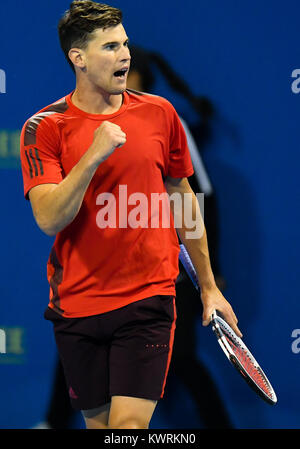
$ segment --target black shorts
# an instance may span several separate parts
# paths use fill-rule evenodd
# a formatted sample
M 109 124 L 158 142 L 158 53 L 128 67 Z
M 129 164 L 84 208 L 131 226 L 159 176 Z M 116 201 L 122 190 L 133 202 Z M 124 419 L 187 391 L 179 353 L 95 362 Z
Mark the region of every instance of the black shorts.
M 71 403 L 74 409 L 81 410 L 87 410 L 95 408 L 110 402 L 111 396 L 118 395 L 157 400 L 163 397 L 165 384 L 170 362 L 173 346 L 176 318 L 175 298 L 171 296 L 154 296 L 130 304 L 124 307 L 102 314 L 79 318 L 66 318 L 61 316 L 48 307 L 44 314 L 44 318 L 53 322 L 56 343 L 64 370 Z

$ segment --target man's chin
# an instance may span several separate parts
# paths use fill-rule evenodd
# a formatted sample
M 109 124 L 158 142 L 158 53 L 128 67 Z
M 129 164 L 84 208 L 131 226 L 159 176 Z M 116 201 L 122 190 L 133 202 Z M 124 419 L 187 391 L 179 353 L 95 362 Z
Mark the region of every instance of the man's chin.
M 119 95 L 124 93 L 126 89 L 126 83 L 125 83 L 121 86 L 110 86 L 105 88 L 98 86 L 97 87 L 99 88 L 99 92 L 102 91 L 102 92 L 105 96 L 108 95 Z
M 124 87 L 112 90 L 112 92 L 110 92 L 110 94 L 115 95 L 119 95 L 123 93 L 124 93 L 124 92 L 126 89 L 126 84 Z

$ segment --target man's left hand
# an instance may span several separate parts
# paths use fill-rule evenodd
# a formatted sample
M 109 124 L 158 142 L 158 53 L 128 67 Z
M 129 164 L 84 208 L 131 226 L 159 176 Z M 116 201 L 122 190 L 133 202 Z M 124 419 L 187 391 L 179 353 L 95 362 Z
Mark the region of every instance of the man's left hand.
M 202 318 L 203 322 L 203 326 L 209 325 L 211 318 L 212 313 L 216 310 L 220 312 L 223 316 L 225 320 L 232 328 L 236 334 L 240 337 L 242 337 L 242 333 L 237 326 L 238 321 L 236 316 L 230 304 L 224 297 L 218 288 L 216 286 L 201 292 L 201 298 L 203 305 L 203 313 Z

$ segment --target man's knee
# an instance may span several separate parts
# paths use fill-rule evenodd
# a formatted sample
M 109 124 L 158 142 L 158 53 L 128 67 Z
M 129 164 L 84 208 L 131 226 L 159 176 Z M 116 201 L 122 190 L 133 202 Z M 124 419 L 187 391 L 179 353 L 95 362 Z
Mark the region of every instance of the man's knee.
M 87 430 L 88 429 L 108 429 L 108 422 L 110 407 L 110 403 L 108 403 L 104 405 L 97 408 L 86 410 L 82 410 L 82 413 L 85 420 Z
M 96 420 L 90 419 L 85 418 L 85 421 L 86 429 L 109 429 L 108 425 L 103 423 Z
M 148 429 L 150 421 L 156 405 L 157 401 L 129 397 L 115 396 L 112 399 L 112 404 L 109 417 L 108 428 L 111 429 Z
M 148 420 L 144 420 L 139 417 L 130 417 L 126 416 L 128 417 L 121 417 L 118 419 L 114 420 L 110 420 L 108 427 L 110 429 L 148 429 L 149 427 L 149 422 Z

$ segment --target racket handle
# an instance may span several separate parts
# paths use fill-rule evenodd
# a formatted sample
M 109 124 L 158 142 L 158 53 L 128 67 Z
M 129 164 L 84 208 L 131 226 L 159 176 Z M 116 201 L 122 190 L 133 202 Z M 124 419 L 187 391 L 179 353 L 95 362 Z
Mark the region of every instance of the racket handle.
M 195 269 L 188 253 L 184 245 L 180 243 L 180 248 L 179 259 L 188 275 L 193 283 L 194 287 L 199 291 L 199 287 L 197 275 Z

